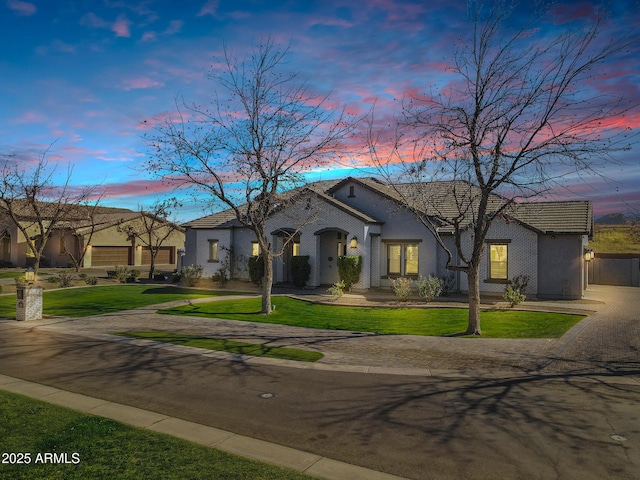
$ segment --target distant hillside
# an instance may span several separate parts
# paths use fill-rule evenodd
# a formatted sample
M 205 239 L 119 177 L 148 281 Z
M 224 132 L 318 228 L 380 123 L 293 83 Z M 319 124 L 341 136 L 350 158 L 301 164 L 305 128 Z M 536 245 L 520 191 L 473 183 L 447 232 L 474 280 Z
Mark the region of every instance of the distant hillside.
M 612 213 L 596 218 L 595 221 L 596 225 L 625 225 L 631 223 L 634 219 L 632 216 L 621 213 Z

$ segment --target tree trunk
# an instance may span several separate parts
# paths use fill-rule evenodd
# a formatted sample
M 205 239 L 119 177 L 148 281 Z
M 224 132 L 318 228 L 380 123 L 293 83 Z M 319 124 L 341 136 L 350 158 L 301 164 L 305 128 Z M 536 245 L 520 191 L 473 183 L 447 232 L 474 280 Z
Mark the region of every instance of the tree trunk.
M 465 335 L 481 335 L 480 316 L 480 298 L 479 265 L 472 264 L 467 272 L 468 278 L 468 301 L 469 305 L 468 322 L 468 326 Z
M 154 252 L 150 247 L 150 266 L 148 276 L 149 280 L 152 280 L 154 275 L 155 269 L 155 255 L 158 252 Z
M 267 315 L 271 314 L 272 307 L 271 304 L 271 294 L 273 279 L 273 266 L 272 257 L 270 253 L 265 253 L 263 257 L 264 261 L 264 275 L 262 281 L 262 308 L 261 313 Z

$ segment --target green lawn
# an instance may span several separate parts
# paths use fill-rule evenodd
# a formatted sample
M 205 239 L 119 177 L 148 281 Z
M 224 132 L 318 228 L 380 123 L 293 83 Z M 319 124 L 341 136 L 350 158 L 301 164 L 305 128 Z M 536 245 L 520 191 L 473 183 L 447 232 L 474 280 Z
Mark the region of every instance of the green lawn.
M 177 300 L 192 299 L 213 296 L 233 294 L 235 292 L 225 292 L 183 288 L 175 286 L 133 285 L 114 285 L 44 291 L 43 296 L 43 315 L 79 317 L 102 314 Z M 0 317 L 15 318 L 16 299 L 14 295 L 0 296 Z
M 224 339 L 196 336 L 171 332 L 148 331 L 144 332 L 139 332 L 129 331 L 118 333 L 117 335 L 180 345 L 238 354 L 300 361 L 315 362 L 324 356 L 320 353 L 315 351 L 295 349 L 284 347 L 275 347 L 264 344 L 259 344 L 240 342 Z
M 117 479 L 121 480 L 160 479 L 166 480 L 175 479 L 275 480 L 284 479 L 299 480 L 312 478 L 303 474 L 287 469 L 269 465 L 165 435 L 128 426 L 112 420 L 85 414 L 19 395 L 0 390 L 0 436 L 3 453 L 29 453 L 32 462 L 28 464 L 0 463 L 0 478 L 21 479 Z M 68 461 L 79 460 L 77 464 L 36 463 L 39 454 L 54 453 L 59 454 L 67 453 Z
M 457 308 L 367 308 L 314 304 L 285 297 L 274 297 L 272 301 L 277 309 L 270 315 L 259 314 L 261 303 L 260 298 L 250 298 L 241 300 L 208 302 L 161 310 L 160 314 L 189 315 L 255 322 L 280 324 L 304 327 L 390 334 L 403 334 L 433 336 L 448 336 L 457 335 L 466 330 L 468 313 L 467 309 Z M 483 336 L 491 338 L 558 338 L 584 317 L 579 315 L 511 310 L 483 311 L 481 317 Z

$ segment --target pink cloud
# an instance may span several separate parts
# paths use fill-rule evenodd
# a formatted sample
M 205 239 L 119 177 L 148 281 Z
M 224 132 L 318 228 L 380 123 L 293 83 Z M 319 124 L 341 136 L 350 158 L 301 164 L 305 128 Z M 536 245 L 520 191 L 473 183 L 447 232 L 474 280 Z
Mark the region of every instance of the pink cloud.
M 19 0 L 7 0 L 7 6 L 18 15 L 23 16 L 31 16 L 35 14 L 37 10 L 36 6 L 32 3 L 26 2 Z
M 155 32 L 150 31 L 144 33 L 141 39 L 144 42 L 155 41 L 157 38 L 157 33 Z
M 128 182 L 107 184 L 103 186 L 107 198 L 122 197 L 131 197 L 151 194 L 156 193 L 164 193 L 172 191 L 175 187 L 161 180 L 137 180 Z
M 169 27 L 163 32 L 168 35 L 172 35 L 176 34 L 180 32 L 183 26 L 183 22 L 180 20 L 174 20 L 170 22 Z
M 114 24 L 112 25 L 111 30 L 116 33 L 116 37 L 131 37 L 130 29 L 131 25 L 131 21 L 128 20 L 125 15 L 120 15 Z
M 207 15 L 216 16 L 219 4 L 219 0 L 207 0 L 207 1 L 202 7 L 198 13 L 197 15 L 198 17 Z
M 81 25 L 93 28 L 109 28 L 110 24 L 93 13 L 91 12 L 82 17 L 80 20 Z
M 38 112 L 28 111 L 15 120 L 15 123 L 22 124 L 45 123 L 49 120 L 44 115 Z
M 128 91 L 136 89 L 146 89 L 151 88 L 160 87 L 164 86 L 164 83 L 151 79 L 147 77 L 137 77 L 135 78 L 127 79 L 122 82 L 121 85 L 124 90 Z

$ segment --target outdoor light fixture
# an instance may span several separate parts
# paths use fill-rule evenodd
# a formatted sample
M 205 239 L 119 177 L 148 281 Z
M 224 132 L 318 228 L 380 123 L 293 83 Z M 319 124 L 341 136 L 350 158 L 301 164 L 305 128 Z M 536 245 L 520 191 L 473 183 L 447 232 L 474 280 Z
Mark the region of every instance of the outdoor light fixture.
M 358 247 L 358 242 L 357 237 L 354 236 L 351 240 L 350 243 L 350 248 L 354 249 Z
M 584 260 L 588 262 L 594 259 L 595 255 L 592 249 L 585 249 L 584 252 Z
M 25 272 L 25 278 L 28 283 L 33 283 L 35 280 L 35 273 L 32 268 L 28 268 Z

